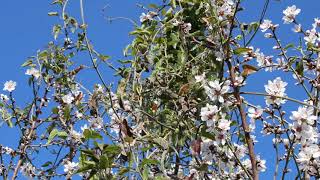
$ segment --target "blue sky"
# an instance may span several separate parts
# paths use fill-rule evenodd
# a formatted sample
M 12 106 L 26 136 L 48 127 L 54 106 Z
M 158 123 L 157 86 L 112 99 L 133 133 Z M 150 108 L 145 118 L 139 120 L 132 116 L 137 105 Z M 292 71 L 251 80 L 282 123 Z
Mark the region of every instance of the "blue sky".
M 35 54 L 38 49 L 43 49 L 49 41 L 53 40 L 51 33 L 52 25 L 60 23 L 56 17 L 49 17 L 46 13 L 56 10 L 54 6 L 49 5 L 51 1 L 47 0 L 17 1 L 1 1 L 0 12 L 0 23 L 1 21 L 0 36 L 1 41 L 0 48 L 0 91 L 2 88 L 1 84 L 10 79 L 18 82 L 16 94 L 16 99 L 22 104 L 28 100 L 29 90 L 26 82 L 27 78 L 24 74 L 25 70 L 19 66 L 25 61 L 27 57 Z M 89 25 L 89 37 L 99 52 L 103 54 L 110 55 L 114 61 L 123 58 L 122 51 L 132 38 L 128 34 L 133 27 L 128 21 L 122 20 L 113 21 L 111 24 L 105 20 L 104 16 L 116 17 L 119 16 L 132 18 L 138 22 L 142 9 L 136 6 L 136 3 L 146 4 L 156 2 L 155 0 L 84 0 L 86 20 Z M 283 39 L 283 43 L 293 42 L 297 42 L 297 36 L 292 36 L 291 29 L 292 25 L 283 25 L 282 20 L 282 10 L 288 6 L 294 4 L 302 9 L 301 13 L 298 17 L 298 21 L 305 25 L 305 28 L 310 28 L 314 17 L 320 17 L 318 9 L 320 1 L 316 0 L 280 0 L 282 1 L 271 0 L 269 8 L 265 18 L 271 19 L 274 23 L 280 24 L 280 39 Z M 262 0 L 244 0 L 245 11 L 240 14 L 240 20 L 249 22 L 258 20 L 264 1 Z M 262 73 L 253 79 L 249 77 L 248 82 L 249 87 L 248 90 L 253 91 L 264 92 L 264 86 L 268 79 L 273 79 L 278 76 L 284 74 L 278 73 Z M 8 129 L 5 125 L 2 129 L 0 126 L 0 143 L 6 145 L 15 145 L 17 142 L 16 129 Z M 274 42 L 263 38 L 263 34 L 259 33 L 255 40 L 254 46 L 260 47 L 265 54 L 271 55 L 276 53 L 272 49 Z M 265 147 L 272 148 L 271 139 L 266 137 L 267 141 L 263 141 L 256 147 L 256 151 L 261 153 L 262 157 L 267 159 L 268 164 L 274 160 L 274 155 Z M 298 99 L 304 99 L 299 90 L 291 83 L 288 89 L 287 94 Z M 69 11 L 72 16 L 79 17 L 79 1 L 70 1 Z M 113 73 L 105 68 L 103 74 L 109 83 L 114 80 Z M 261 174 L 261 179 L 269 179 L 273 173 L 273 167 L 270 167 L 265 174 Z M 264 104 L 263 98 L 255 98 L 249 99 L 253 103 L 259 104 Z M 98 82 L 96 78 L 89 75 L 84 79 L 91 83 Z M 288 112 L 297 108 L 297 105 L 288 103 L 286 108 Z M 288 75 L 282 76 L 285 81 L 292 82 L 292 77 Z M 89 60 L 87 59 L 81 59 L 78 61 Z M 287 176 L 290 180 L 293 177 Z

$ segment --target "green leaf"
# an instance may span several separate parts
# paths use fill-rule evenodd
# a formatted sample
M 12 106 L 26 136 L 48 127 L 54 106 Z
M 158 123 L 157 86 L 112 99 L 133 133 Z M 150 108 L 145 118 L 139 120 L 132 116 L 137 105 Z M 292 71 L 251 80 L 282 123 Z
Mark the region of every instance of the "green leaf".
M 52 32 L 54 36 L 55 41 L 58 37 L 58 35 L 59 35 L 62 28 L 61 29 L 61 25 L 55 25 L 53 28 Z
M 237 55 L 245 53 L 250 51 L 253 49 L 248 48 L 240 47 L 242 48 L 238 48 L 234 50 L 234 54 Z
M 54 129 L 50 132 L 47 143 L 48 144 L 55 138 L 59 131 L 56 129 Z
M 208 138 L 213 140 L 214 139 L 214 135 L 210 133 L 205 131 L 204 129 L 201 133 L 201 136 L 204 137 Z
M 98 162 L 99 160 L 99 159 L 93 151 L 94 150 L 82 149 L 81 152 L 82 154 L 87 156 L 88 157 L 93 158 L 91 159 L 95 161 L 93 162 Z M 83 161 L 86 162 L 87 164 L 87 161 Z
M 121 149 L 119 146 L 115 145 L 109 145 L 105 147 L 103 151 L 104 154 L 119 154 Z
M 41 166 L 42 167 L 47 167 L 53 163 L 50 161 L 48 161 Z
M 286 50 L 287 50 L 287 49 L 295 47 L 294 44 L 290 43 L 291 44 L 285 45 L 287 46 L 283 48 Z
M 144 167 L 146 165 L 151 165 L 151 164 L 155 165 L 159 164 L 159 161 L 154 159 L 143 159 L 141 165 L 141 167 Z
M 296 63 L 296 69 L 295 69 L 298 74 L 302 76 L 303 75 L 304 67 L 303 66 L 303 62 L 301 61 L 297 62 Z
M 57 136 L 64 139 L 69 136 L 68 135 L 66 132 L 57 130 L 58 129 L 54 129 L 50 132 L 47 143 L 48 144 Z
M 11 120 L 8 120 L 6 121 L 8 126 L 11 128 L 13 127 L 13 124 Z
M 96 165 L 96 163 L 92 161 L 89 161 L 92 163 L 89 163 L 80 167 L 77 171 L 76 173 L 86 172 L 86 171 L 94 169 L 94 168 Z
M 106 61 L 111 58 L 109 57 L 111 56 L 99 54 L 99 58 L 103 61 L 105 62 Z
M 33 61 L 30 59 L 28 60 L 21 65 L 23 67 L 29 66 L 33 64 Z
M 170 3 L 173 9 L 177 8 L 176 7 L 176 0 L 171 0 Z
M 48 15 L 51 16 L 58 16 L 59 15 L 58 12 L 49 12 Z
M 124 175 L 131 170 L 128 168 L 121 168 L 118 174 L 119 176 L 123 176 Z
M 83 133 L 84 136 L 86 140 L 93 139 L 102 139 L 102 136 L 97 132 L 93 130 L 87 129 L 85 129 Z
M 149 4 L 148 7 L 151 8 L 156 9 L 158 6 L 155 4 Z
M 100 158 L 99 164 L 99 168 L 102 169 L 110 168 L 112 163 L 109 159 L 107 155 L 102 155 Z
M 54 114 L 58 114 L 59 110 L 57 107 L 53 107 L 55 108 L 52 108 L 52 113 Z
M 63 131 L 59 131 L 57 134 L 57 136 L 63 139 L 67 138 L 68 136 L 67 132 Z
M 64 109 L 64 116 L 67 121 L 70 120 L 71 116 L 70 112 L 71 114 L 71 110 L 69 106 L 66 106 Z

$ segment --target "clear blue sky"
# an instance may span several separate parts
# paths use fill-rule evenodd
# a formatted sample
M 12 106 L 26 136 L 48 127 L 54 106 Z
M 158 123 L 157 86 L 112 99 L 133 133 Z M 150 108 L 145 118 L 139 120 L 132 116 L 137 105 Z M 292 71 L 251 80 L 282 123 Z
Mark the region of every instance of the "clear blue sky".
M 0 20 L 1 24 L 0 33 L 0 37 L 1 41 L 0 46 L 0 91 L 2 88 L 2 84 L 7 80 L 13 80 L 18 82 L 16 97 L 20 104 L 28 100 L 29 90 L 26 81 L 27 77 L 24 75 L 25 69 L 20 67 L 27 57 L 35 54 L 38 49 L 44 48 L 47 43 L 52 40 L 51 31 L 53 24 L 60 23 L 56 17 L 48 17 L 47 12 L 56 10 L 54 6 L 49 5 L 51 1 L 42 0 L 22 1 L 7 0 L 1 2 L 0 11 Z M 128 21 L 120 20 L 109 23 L 103 17 L 102 9 L 105 7 L 105 15 L 114 17 L 118 16 L 129 17 L 138 21 L 142 10 L 136 6 L 136 3 L 148 4 L 157 1 L 155 0 L 84 0 L 86 18 L 89 25 L 89 36 L 98 51 L 104 54 L 109 55 L 115 60 L 122 57 L 122 50 L 130 41 L 131 37 L 127 33 L 132 30 L 132 26 Z M 301 13 L 298 17 L 299 22 L 303 23 L 306 28 L 310 28 L 314 17 L 320 17 L 319 9 L 320 5 L 320 0 L 280 0 L 282 1 L 271 0 L 268 12 L 267 11 L 266 18 L 273 20 L 274 23 L 280 24 L 280 39 L 286 40 L 282 43 L 297 42 L 297 37 L 287 32 L 291 31 L 292 25 L 283 25 L 282 20 L 282 10 L 288 6 L 294 4 L 302 9 Z M 273 173 L 273 168 L 269 166 L 274 160 L 274 156 L 271 141 L 272 137 L 260 142 L 256 149 L 257 152 L 261 152 L 262 157 L 267 159 L 268 168 L 266 173 L 261 174 L 261 179 L 269 179 Z M 241 20 L 248 22 L 258 20 L 264 1 L 262 0 L 244 0 L 244 5 L 246 9 L 241 15 Z M 263 73 L 253 79 L 248 79 L 249 91 L 255 91 L 264 92 L 264 86 L 268 79 L 272 79 L 282 74 L 280 73 Z M 17 141 L 15 134 L 18 131 L 5 127 L 0 129 L 0 143 L 9 146 L 15 145 Z M 270 55 L 275 53 L 272 49 L 274 42 L 263 38 L 263 34 L 259 32 L 254 45 L 261 48 L 264 53 Z M 75 0 L 71 0 L 70 11 L 72 16 L 79 17 L 79 1 Z M 293 90 L 295 86 L 291 83 L 287 91 L 288 95 L 301 99 L 303 98 L 298 91 Z M 108 82 L 114 80 L 110 71 L 104 71 L 103 73 Z M 264 104 L 263 98 L 255 98 L 250 101 L 257 104 Z M 288 103 L 287 112 L 298 107 L 294 104 Z M 282 79 L 292 83 L 292 76 L 286 76 Z M 85 77 L 94 80 L 90 82 L 96 81 L 96 77 Z M 259 136 L 258 140 L 263 140 Z M 286 176 L 290 179 L 294 177 Z
M 20 104 L 29 100 L 28 96 L 30 91 L 26 82 L 28 77 L 24 74 L 26 69 L 22 68 L 21 65 L 28 57 L 36 54 L 37 50 L 44 49 L 48 42 L 53 40 L 52 31 L 53 25 L 61 23 L 57 17 L 48 17 L 48 12 L 57 10 L 56 6 L 50 5 L 51 1 L 47 0 L 34 0 L 30 1 L 3 1 L 0 7 L 0 23 L 1 21 L 0 36 L 1 41 L 0 48 L 0 90 L 2 90 L 3 83 L 8 80 L 13 80 L 19 82 L 15 94 L 16 98 Z M 127 34 L 134 28 L 128 21 L 122 20 L 113 21 L 112 23 L 105 21 L 104 16 L 116 17 L 120 16 L 125 17 L 129 17 L 138 21 L 141 13 L 142 9 L 137 7 L 136 3 L 146 4 L 155 1 L 141 0 L 137 1 L 125 0 L 100 0 L 90 1 L 84 0 L 86 21 L 89 26 L 89 37 L 99 52 L 103 54 L 110 55 L 114 61 L 123 58 L 122 51 L 126 45 L 130 43 L 131 37 Z M 69 16 L 80 17 L 79 6 L 79 1 L 71 0 L 67 9 Z M 106 70 L 103 73 L 105 78 L 110 82 L 114 81 L 113 72 Z M 14 135 L 13 131 L 6 128 L 1 128 L 0 134 L 10 135 Z M 6 144 L 8 143 L 12 144 L 12 138 L 0 138 L 0 143 Z M 92 75 L 85 78 L 93 82 L 98 79 Z M 85 54 L 80 61 L 90 61 Z M 105 12 L 102 12 L 103 8 Z

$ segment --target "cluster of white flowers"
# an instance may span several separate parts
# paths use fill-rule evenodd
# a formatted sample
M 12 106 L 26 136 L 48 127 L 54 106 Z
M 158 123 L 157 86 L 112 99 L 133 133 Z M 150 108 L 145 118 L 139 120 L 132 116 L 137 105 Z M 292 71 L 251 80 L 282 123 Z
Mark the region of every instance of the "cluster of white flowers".
M 204 87 L 207 94 L 212 101 L 220 101 L 218 102 L 223 103 L 225 102 L 225 98 L 224 95 L 229 92 L 230 88 L 230 81 L 228 80 L 225 81 L 220 83 L 219 80 L 215 80 L 213 81 L 209 81 Z
M 9 99 L 7 95 L 1 94 L 0 95 L 0 100 L 4 102 L 8 101 Z
M 7 154 L 9 155 L 15 152 L 14 151 L 12 148 L 7 147 L 3 147 L 1 146 L 2 149 L 0 149 L 0 153 L 3 154 Z
M 299 9 L 294 5 L 292 6 L 290 6 L 286 8 L 283 12 L 284 15 L 282 19 L 284 20 L 284 23 L 288 24 L 293 22 L 298 14 L 300 13 L 301 9 Z
M 265 172 L 267 168 L 266 165 L 266 160 L 261 159 L 260 156 L 257 156 L 256 159 L 257 163 L 257 167 L 258 171 L 263 172 Z M 251 169 L 252 167 L 250 159 L 247 159 L 243 161 L 243 165 L 248 169 Z
M 122 105 L 120 105 L 120 101 L 117 96 L 116 94 L 112 93 L 111 94 L 112 107 L 110 102 L 110 106 L 108 112 L 109 115 L 111 120 L 110 125 L 110 131 L 118 135 L 120 130 L 120 125 L 124 119 L 129 119 L 133 117 L 130 115 L 132 112 L 132 106 L 129 100 L 122 100 Z M 138 127 L 137 125 L 136 127 Z
M 217 120 L 217 114 L 219 111 L 218 107 L 214 105 L 215 106 L 213 106 L 209 104 L 207 104 L 206 107 L 202 107 L 201 110 L 200 116 L 201 114 L 201 120 L 205 121 L 207 125 L 209 128 L 214 126 L 214 125 Z
M 218 165 L 220 169 L 223 169 L 225 177 L 236 179 L 240 177 L 247 177 L 246 171 L 250 171 L 252 167 L 250 159 L 246 156 L 248 149 L 243 145 L 239 145 L 234 143 L 228 145 L 233 149 L 228 148 L 224 148 L 224 147 L 217 144 L 213 141 L 209 139 L 204 139 L 201 145 L 201 155 L 203 162 L 209 165 L 213 166 Z M 257 167 L 258 171 L 262 172 L 266 171 L 266 161 L 257 156 L 256 158 L 257 162 Z M 240 165 L 238 160 L 240 160 L 241 165 Z M 214 163 L 219 162 L 219 165 Z M 244 166 L 246 170 L 243 169 Z M 221 173 L 219 177 L 221 178 Z
M 27 177 L 32 178 L 36 175 L 36 169 L 33 165 L 28 162 L 24 163 L 20 168 L 20 170 L 23 175 Z
M 219 20 L 224 20 L 233 15 L 235 7 L 234 8 L 235 3 L 231 0 L 226 0 L 220 1 L 218 4 L 216 0 L 212 0 L 212 4 L 215 8 L 216 10 L 217 8 L 217 12 Z
M 32 68 L 28 69 L 27 69 L 25 73 L 27 75 L 29 75 L 35 77 L 37 80 L 41 75 L 41 73 L 38 69 Z
M 259 67 L 264 67 L 265 69 L 265 71 L 272 71 L 273 69 L 273 64 L 272 60 L 273 56 L 267 56 L 263 54 L 265 53 L 260 52 L 260 49 L 256 49 L 255 54 L 257 62 Z
M 219 162 L 219 168 L 223 169 L 223 174 L 219 174 L 218 178 L 225 177 L 246 177 L 246 170 L 251 171 L 251 161 L 247 158 L 247 148 L 243 145 L 236 144 L 231 142 L 230 135 L 231 126 L 232 122 L 226 111 L 232 103 L 232 94 L 228 94 L 230 90 L 230 81 L 228 80 L 221 82 L 217 80 L 207 82 L 204 75 L 195 76 L 196 82 L 202 82 L 204 85 L 204 90 L 214 105 L 207 103 L 206 106 L 201 108 L 200 114 L 201 120 L 205 122 L 206 127 L 206 131 L 213 135 L 212 139 L 206 138 L 202 139 L 201 144 L 201 157 L 204 163 L 212 166 L 216 166 L 215 162 Z M 261 118 L 263 111 L 261 107 L 250 108 L 249 113 L 249 117 L 254 120 Z M 264 172 L 266 169 L 266 161 L 261 159 L 258 155 L 257 160 L 257 167 L 259 171 Z M 237 74 L 236 74 L 234 86 L 240 86 L 245 83 L 243 77 Z M 244 171 L 238 161 L 239 159 L 246 169 Z M 214 172 L 211 177 L 215 177 Z M 250 135 L 253 139 L 256 137 Z M 228 168 L 233 166 L 232 170 Z
M 246 83 L 243 76 L 241 74 L 237 73 L 235 73 L 235 78 L 233 84 L 233 86 L 237 87 L 244 86 Z
M 256 106 L 258 107 L 250 107 L 248 110 L 248 115 L 250 119 L 250 129 L 253 131 L 255 128 L 255 121 L 260 118 L 261 118 L 263 113 L 263 108 L 262 110 L 261 106 Z
M 156 14 L 155 12 L 150 12 L 152 11 L 148 12 L 146 15 L 146 13 L 142 13 L 140 17 L 140 22 L 143 23 L 144 22 L 153 20 L 153 19 Z
M 103 119 L 100 117 L 93 117 L 89 119 L 90 127 L 92 127 L 94 129 L 98 129 L 98 130 L 103 128 Z
M 299 107 L 297 111 L 293 111 L 289 119 L 293 120 L 293 124 L 291 128 L 293 130 L 293 134 L 290 136 L 294 136 L 295 141 L 300 143 L 302 146 L 298 155 L 297 161 L 299 164 L 300 169 L 306 171 L 310 174 L 316 174 L 319 167 L 320 161 L 319 156 L 320 158 L 320 150 L 318 144 L 318 140 L 319 136 L 318 133 L 317 128 L 313 126 L 318 118 L 314 114 L 314 107 Z
M 75 130 L 73 130 L 69 133 L 69 137 L 67 139 L 72 142 L 74 143 L 72 144 L 81 144 L 82 142 L 81 138 L 84 136 L 79 132 Z
M 195 78 L 196 82 L 202 82 L 200 83 L 205 82 L 205 73 L 204 73 L 200 75 L 196 75 Z
M 312 29 L 306 31 L 305 34 L 304 41 L 305 39 L 306 43 L 308 43 L 312 44 L 319 43 L 320 41 L 320 35 L 318 31 L 317 33 L 317 27 L 319 27 L 319 21 L 320 21 L 317 17 L 316 19 L 315 17 L 314 22 L 312 25 Z
M 318 171 L 320 167 L 320 149 L 318 145 L 316 144 L 309 144 L 311 145 L 304 146 L 299 153 L 297 159 L 298 165 L 299 163 L 299 168 L 305 172 L 306 172 L 311 175 L 317 175 Z
M 65 162 L 64 163 L 64 172 L 69 173 L 67 174 L 72 174 L 74 172 L 78 169 L 79 163 L 72 162 L 68 161 L 67 161 Z
M 62 99 L 63 103 L 67 104 L 71 104 L 74 100 L 74 96 L 70 93 L 65 95 L 62 97 Z
M 285 103 L 287 101 L 284 99 L 279 97 L 284 97 L 286 96 L 285 90 L 288 83 L 282 81 L 280 77 L 278 77 L 272 81 L 269 80 L 267 85 L 263 86 L 265 87 L 265 91 L 270 95 L 265 97 L 267 106 L 268 105 L 276 105 L 280 106 L 280 105 Z M 277 95 L 278 97 L 276 97 Z
M 261 31 L 264 32 L 265 32 L 269 29 L 273 30 L 275 28 L 279 26 L 278 24 L 272 24 L 272 21 L 267 19 L 265 19 L 260 25 Z

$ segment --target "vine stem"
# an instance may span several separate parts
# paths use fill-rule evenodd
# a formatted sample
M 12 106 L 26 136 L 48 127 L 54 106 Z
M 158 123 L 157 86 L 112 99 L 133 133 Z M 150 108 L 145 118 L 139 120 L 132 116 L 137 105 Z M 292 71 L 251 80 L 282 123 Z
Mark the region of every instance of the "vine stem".
M 33 120 L 30 131 L 27 137 L 26 136 L 26 141 L 23 142 L 25 143 L 21 145 L 21 154 L 18 162 L 14 170 L 13 177 L 12 175 L 12 180 L 15 180 L 18 174 L 18 172 L 22 164 L 23 160 L 25 156 L 25 153 L 27 149 L 27 141 L 29 141 L 31 139 L 36 126 L 36 119 L 33 119 Z M 32 116 L 31 117 L 32 119 Z
M 83 32 L 84 32 L 84 36 L 90 59 L 94 69 L 100 80 L 103 85 L 106 89 L 107 90 L 110 101 L 111 107 L 114 113 L 117 117 L 120 122 L 121 119 L 118 114 L 114 107 L 112 97 L 111 90 L 107 85 L 103 78 L 101 73 L 98 68 L 97 64 L 93 56 L 93 50 L 89 42 L 87 35 L 86 26 L 85 28 L 84 26 Z M 82 22 L 83 25 L 85 26 L 86 25 L 85 21 L 84 12 L 83 4 L 83 0 L 80 0 L 80 10 Z
M 234 91 L 233 93 L 237 101 L 237 105 L 240 115 L 242 124 L 241 125 L 244 132 L 246 142 L 248 147 L 249 153 L 249 157 L 251 162 L 252 170 L 252 176 L 253 180 L 257 180 L 259 179 L 259 175 L 258 173 L 256 157 L 255 155 L 253 141 L 251 137 L 250 136 L 250 132 L 248 124 L 246 120 L 246 113 L 243 108 L 240 94 L 239 87 L 234 86 Z M 226 62 L 228 66 L 229 71 L 232 84 L 234 84 L 235 80 L 235 74 L 234 69 L 230 61 L 228 60 L 226 60 Z
M 259 173 L 257 167 L 257 162 L 254 150 L 254 146 L 253 141 L 250 135 L 250 129 L 246 119 L 246 113 L 244 109 L 242 104 L 243 102 L 240 95 L 240 88 L 237 86 L 235 86 L 236 79 L 236 75 L 234 69 L 234 68 L 231 62 L 232 54 L 230 54 L 231 50 L 230 43 L 231 37 L 232 39 L 232 34 L 234 27 L 234 23 L 236 15 L 238 11 L 238 7 L 240 6 L 241 1 L 239 0 L 236 4 L 233 16 L 231 22 L 230 29 L 226 43 L 222 45 L 226 45 L 225 46 L 224 48 L 226 52 L 226 58 L 225 62 L 227 65 L 232 85 L 233 85 L 233 92 L 234 96 L 236 99 L 236 104 L 240 114 L 241 121 L 241 125 L 244 132 L 245 141 L 246 141 L 248 147 L 250 162 L 251 160 L 252 172 L 252 179 L 254 180 L 258 180 L 259 178 Z

